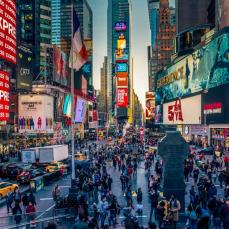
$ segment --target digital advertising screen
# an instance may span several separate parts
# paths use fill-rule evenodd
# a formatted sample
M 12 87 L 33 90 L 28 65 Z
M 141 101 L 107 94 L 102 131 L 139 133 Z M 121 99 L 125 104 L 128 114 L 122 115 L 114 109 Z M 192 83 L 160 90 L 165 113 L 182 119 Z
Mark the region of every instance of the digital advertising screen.
M 185 57 L 181 60 L 167 68 L 166 70 L 158 73 L 157 76 L 156 92 L 157 104 L 160 104 L 161 101 L 165 102 L 181 97 L 189 95 L 225 84 L 229 83 L 229 50 L 228 52 L 229 35 L 228 33 L 224 33 L 216 37 L 205 46 L 193 52 L 192 54 Z
M 67 94 L 65 97 L 64 101 L 63 110 L 63 114 L 68 117 L 71 117 L 71 109 L 72 103 L 71 105 L 72 101 L 72 98 L 70 94 Z
M 9 96 L 9 73 L 4 71 L 0 70 L 0 121 L 8 121 L 9 119 L 9 109 L 10 105 Z
M 83 99 L 79 97 L 77 97 L 76 107 L 75 114 L 75 122 L 78 123 L 83 123 L 85 118 L 87 107 L 87 105 L 86 100 Z
M 128 63 L 116 63 L 116 72 L 127 72 L 128 71 L 127 64 Z
M 155 118 L 155 93 L 153 92 L 146 92 L 146 109 L 145 116 L 146 120 L 154 120 Z
M 16 64 L 16 55 L 17 57 L 16 50 L 16 1 L 14 0 L 1 0 L 0 3 L 0 58 L 13 64 Z
M 118 88 L 117 91 L 117 107 L 127 107 L 128 105 L 128 88 Z
M 127 27 L 126 22 L 121 21 L 117 21 L 119 22 L 116 22 L 114 26 L 114 30 L 119 32 L 122 31 L 126 31 Z

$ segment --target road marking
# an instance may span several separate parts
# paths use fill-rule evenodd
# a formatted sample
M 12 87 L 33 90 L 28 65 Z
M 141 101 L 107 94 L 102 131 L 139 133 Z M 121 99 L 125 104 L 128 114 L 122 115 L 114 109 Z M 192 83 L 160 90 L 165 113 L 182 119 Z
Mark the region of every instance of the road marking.
M 142 215 L 137 215 L 134 217 L 139 218 L 147 218 L 149 216 L 144 215 L 140 216 Z M 127 217 L 123 216 L 120 216 L 119 219 L 125 219 Z
M 56 206 L 55 205 L 54 203 L 52 206 L 51 206 L 46 210 L 34 219 L 37 220 L 42 217 L 45 213 L 49 211 Z
M 72 186 L 67 185 L 65 186 L 59 186 L 59 188 L 70 188 Z
M 40 201 L 49 200 L 53 200 L 53 198 L 51 197 L 49 198 L 41 198 Z

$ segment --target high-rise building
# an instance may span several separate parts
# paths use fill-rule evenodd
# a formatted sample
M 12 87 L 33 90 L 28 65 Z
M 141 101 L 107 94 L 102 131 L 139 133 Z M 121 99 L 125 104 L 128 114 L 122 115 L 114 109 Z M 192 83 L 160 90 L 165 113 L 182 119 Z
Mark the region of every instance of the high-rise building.
M 39 75 L 43 79 L 48 77 L 45 70 L 47 66 L 46 59 L 46 53 L 51 44 L 51 0 L 38 0 L 34 1 L 26 0 L 17 1 L 17 40 L 22 41 L 28 44 L 32 45 L 33 49 L 34 56 L 33 61 L 34 61 L 33 65 L 34 65 L 33 71 L 35 79 Z
M 149 67 L 150 75 L 149 73 L 150 78 L 149 83 L 150 81 L 150 91 L 155 91 L 155 79 L 156 73 L 160 70 L 165 66 L 171 62 L 171 57 L 174 51 L 174 40 L 176 36 L 176 26 L 171 24 L 171 14 L 168 0 L 160 0 L 160 3 L 158 13 L 158 30 L 155 45 L 152 49 L 148 47 L 148 58 L 150 62 L 150 69 Z
M 55 45 L 60 46 L 61 40 L 61 0 L 52 0 L 52 15 L 51 13 L 52 19 L 52 44 Z
M 128 60 L 129 70 L 131 69 L 130 62 L 130 36 L 131 24 L 130 13 L 131 15 L 129 0 L 108 0 L 108 5 L 107 14 L 108 18 L 107 25 L 108 29 L 107 30 L 107 40 L 108 74 L 108 80 L 107 84 L 108 96 L 108 108 L 110 115 L 114 115 L 115 110 L 116 92 L 116 79 L 114 78 L 115 74 L 115 54 L 117 49 L 118 49 L 117 45 L 117 41 L 122 33 L 125 40 L 125 54 L 129 55 Z M 123 114 L 119 116 L 127 117 L 127 108 L 118 110 Z M 123 27 L 119 27 L 121 24 Z M 130 79 L 129 75 L 128 77 L 129 81 Z M 131 90 L 129 87 L 129 93 Z
M 161 1 L 157 0 L 148 0 L 148 4 L 149 18 L 151 34 L 151 46 L 154 47 L 156 40 L 157 33 L 158 29 L 158 16 L 159 2 Z
M 98 104 L 98 108 L 99 112 L 108 113 L 107 100 L 107 81 L 108 77 L 107 72 L 107 57 L 104 57 L 103 67 L 101 68 L 100 73 L 100 90 L 99 97 L 100 99 Z
M 203 0 L 199 1 L 195 0 L 177 0 L 175 1 L 176 17 L 177 18 L 176 23 L 177 33 L 179 33 L 196 26 L 205 25 L 210 23 L 208 19 L 208 8 L 211 3 L 212 0 Z

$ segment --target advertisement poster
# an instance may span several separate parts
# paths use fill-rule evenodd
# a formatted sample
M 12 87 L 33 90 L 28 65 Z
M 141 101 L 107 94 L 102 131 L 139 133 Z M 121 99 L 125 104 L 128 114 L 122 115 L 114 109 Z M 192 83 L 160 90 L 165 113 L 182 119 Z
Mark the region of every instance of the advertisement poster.
M 14 64 L 16 64 L 16 1 L 14 0 L 1 0 L 0 3 L 0 58 Z
M 121 61 L 119 62 L 128 62 L 129 57 L 128 52 L 126 49 L 118 49 L 120 50 L 116 50 L 115 57 L 115 61 L 117 62 Z
M 170 125 L 191 124 L 201 124 L 201 112 L 202 114 L 201 107 L 201 95 L 197 95 L 189 98 L 183 99 L 179 99 L 175 101 L 168 103 L 163 104 L 163 124 L 166 125 Z
M 191 55 L 188 56 L 176 63 L 157 75 L 157 87 L 156 91 L 157 97 L 157 104 L 163 101 L 164 102 L 187 95 L 198 92 L 218 86 L 224 84 L 229 83 L 229 52 L 228 48 L 229 40 L 229 33 L 225 34 L 221 34 L 202 48 L 197 50 Z
M 87 106 L 87 104 L 86 100 L 83 99 L 79 97 L 77 97 L 76 107 L 75 116 L 75 122 L 78 123 L 83 123 L 85 118 Z
M 157 105 L 155 108 L 155 124 L 163 124 L 163 105 Z
M 33 76 L 32 67 L 32 55 L 33 57 L 32 47 L 27 44 L 20 44 L 17 48 L 17 66 L 16 70 L 17 78 L 17 88 L 27 90 L 31 90 L 32 86 L 32 80 Z
M 128 105 L 128 88 L 118 88 L 117 91 L 117 106 L 120 107 L 127 107 Z
M 126 31 L 127 27 L 125 22 L 121 21 L 117 21 L 119 22 L 116 22 L 114 26 L 114 30 L 119 32 L 122 31 Z
M 55 45 L 53 48 L 53 63 L 54 61 L 53 70 L 53 80 L 58 83 L 64 86 L 67 86 L 68 84 L 67 80 L 68 76 L 68 56 L 57 47 Z
M 128 71 L 127 64 L 128 63 L 124 63 L 120 62 L 121 63 L 116 63 L 116 72 L 127 72 Z
M 9 93 L 9 73 L 4 71 L 1 71 L 0 69 L 0 121 L 8 121 L 9 119 L 9 110 L 10 106 Z
M 146 107 L 145 116 L 146 120 L 150 120 L 154 121 L 155 119 L 155 93 L 153 92 L 146 92 Z
M 128 87 L 128 73 L 126 72 L 122 72 L 124 73 L 117 73 L 116 75 L 117 83 L 117 87 Z
M 70 94 L 67 94 L 65 97 L 64 101 L 63 110 L 63 114 L 68 117 L 71 117 L 71 110 L 72 102 L 72 98 Z
M 53 120 L 54 114 L 53 107 L 54 99 L 52 96 L 46 95 L 28 94 L 30 95 L 19 95 L 19 100 L 18 104 L 19 108 L 19 133 L 38 133 L 53 133 Z

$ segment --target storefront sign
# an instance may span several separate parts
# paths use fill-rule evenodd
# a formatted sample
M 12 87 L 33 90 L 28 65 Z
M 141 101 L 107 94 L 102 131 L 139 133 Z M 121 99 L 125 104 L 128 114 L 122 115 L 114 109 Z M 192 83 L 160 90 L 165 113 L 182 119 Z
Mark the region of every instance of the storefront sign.
M 19 100 L 18 104 L 19 108 L 19 132 L 22 133 L 26 132 L 27 133 L 35 133 L 39 132 L 44 133 L 42 132 L 52 133 L 53 131 L 54 104 L 54 99 L 52 96 L 46 95 L 42 95 L 31 94 L 27 95 L 19 95 Z
M 14 0 L 0 0 L 0 58 L 4 59 L 5 60 L 14 64 L 16 64 L 16 1 Z
M 157 73 L 157 85 L 156 92 L 157 104 L 164 102 L 195 93 L 221 85 L 228 83 L 229 79 L 228 70 L 229 66 L 228 51 L 229 33 L 225 33 L 220 35 L 203 47 L 197 50 L 190 55 L 175 63 L 164 71 Z
M 1 71 L 0 69 L 0 121 L 8 121 L 9 119 L 9 109 L 10 105 L 9 94 L 9 73 L 4 71 Z
M 163 104 L 163 124 L 168 125 L 190 124 L 200 124 L 201 122 L 201 97 L 199 94 L 198 96 L 194 96 L 189 98 L 173 101 L 175 102 L 167 103 Z
M 128 105 L 128 88 L 118 88 L 117 91 L 117 106 L 120 107 L 127 107 Z
M 222 108 L 223 106 L 221 102 L 218 102 L 210 104 L 205 104 L 203 107 L 204 113 L 205 115 L 212 114 L 218 114 L 222 113 Z

